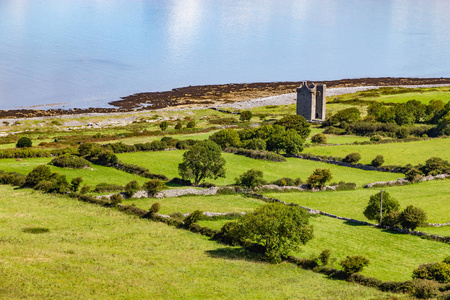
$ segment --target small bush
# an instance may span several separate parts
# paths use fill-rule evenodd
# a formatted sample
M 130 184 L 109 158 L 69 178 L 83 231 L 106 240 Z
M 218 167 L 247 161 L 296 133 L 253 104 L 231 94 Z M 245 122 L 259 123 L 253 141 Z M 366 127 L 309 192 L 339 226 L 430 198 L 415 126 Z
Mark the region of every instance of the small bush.
M 381 135 L 373 135 L 372 137 L 371 135 L 370 141 L 373 142 L 378 142 L 382 140 L 383 139 Z
M 443 261 L 445 263 L 450 264 L 450 255 L 448 256 L 446 256 Z
M 81 188 L 80 192 L 82 195 L 87 194 L 89 191 L 90 193 L 91 187 L 89 185 L 85 185 Z
M 324 184 L 332 179 L 332 175 L 330 169 L 316 169 L 310 177 L 308 178 L 307 182 L 313 189 L 313 187 L 317 187 L 321 189 L 326 185 Z
M 159 126 L 162 131 L 166 131 L 168 127 L 168 122 L 166 121 L 162 121 L 159 125 Z
M 252 138 L 254 139 L 247 140 L 244 144 L 244 148 L 254 150 L 266 150 L 266 141 L 260 138 Z
M 164 189 L 165 185 L 166 184 L 162 181 L 157 179 L 153 179 L 153 180 L 148 181 L 143 185 L 143 189 L 147 191 L 152 196 L 163 189 Z
M 69 154 L 64 154 L 66 155 L 63 155 L 53 159 L 49 164 L 49 165 L 53 165 L 58 167 L 65 168 L 81 169 L 85 168 L 90 167 L 90 162 L 85 159 L 81 157 Z
M 156 202 L 155 203 L 154 202 L 149 210 L 150 213 L 154 215 L 154 214 L 158 213 L 161 207 L 160 203 Z
M 410 168 L 405 174 L 405 178 L 411 182 L 417 182 L 423 177 L 423 173 L 419 169 L 412 167 L 414 168 Z
M 391 211 L 384 216 L 382 220 L 382 225 L 388 226 L 391 227 L 399 227 L 400 223 L 399 216 L 400 218 L 400 212 L 396 211 Z
M 443 262 L 436 262 L 438 263 L 423 264 L 414 270 L 412 276 L 413 278 L 433 280 L 442 283 L 446 283 L 450 282 L 450 264 Z
M 196 123 L 195 120 L 191 120 L 186 126 L 186 128 L 194 128 L 196 127 Z
M 369 263 L 369 260 L 366 258 L 362 256 L 347 256 L 347 258 L 341 261 L 340 264 L 342 267 L 344 272 L 348 274 L 351 274 L 361 272 L 363 269 L 365 265 L 366 267 Z
M 342 191 L 351 190 L 355 190 L 356 188 L 356 183 L 347 182 L 349 183 L 343 182 L 339 182 L 335 187 L 336 191 Z
M 26 177 L 25 181 L 25 185 L 29 187 L 33 187 L 37 185 L 39 182 L 44 181 L 49 181 L 52 173 L 49 167 L 44 165 L 39 165 L 30 172 Z
M 39 234 L 46 233 L 50 231 L 48 228 L 38 227 L 29 227 L 27 228 L 23 228 L 22 231 L 26 233 Z
M 20 138 L 16 144 L 16 148 L 23 148 L 32 147 L 32 142 L 30 138 L 26 137 L 21 137 L 23 138 Z
M 84 180 L 80 177 L 76 177 L 71 180 L 71 189 L 73 192 L 77 192 L 80 185 L 83 181 Z
M 420 208 L 415 207 L 411 205 L 410 205 L 406 207 L 404 211 L 402 211 L 399 217 L 399 222 L 402 227 L 402 228 L 412 230 L 425 223 L 427 219 L 427 216 L 425 212 Z
M 331 250 L 327 249 L 326 249 L 322 251 L 319 256 L 319 260 L 321 261 L 322 265 L 322 266 L 326 266 L 328 264 L 330 256 L 331 256 Z
M 263 172 L 259 170 L 253 169 L 251 169 L 246 172 L 242 174 L 237 178 L 235 179 L 236 181 L 236 185 L 237 185 L 251 189 L 252 189 L 265 183 L 264 179 L 263 178 Z
M 311 142 L 314 144 L 326 144 L 327 142 L 327 137 L 322 133 L 318 133 L 314 135 L 313 135 L 311 139 Z
M 182 124 L 183 123 L 179 122 L 175 125 L 175 129 L 177 130 L 181 130 L 182 128 Z
M 299 178 L 294 179 L 286 177 L 282 178 L 272 182 L 272 184 L 274 184 L 280 186 L 298 186 L 302 184 L 302 180 Z
M 94 192 L 100 193 L 109 192 L 121 191 L 125 188 L 124 187 L 119 185 L 107 183 L 100 183 L 95 187 Z
M 242 111 L 240 115 L 240 120 L 244 122 L 246 122 L 250 121 L 253 116 L 252 112 L 248 110 L 244 110 L 246 111 Z
M 111 196 L 110 199 L 112 205 L 115 206 L 118 204 L 122 203 L 123 202 L 123 198 L 121 194 L 115 194 Z
M 185 218 L 184 222 L 185 226 L 187 226 L 188 227 L 197 222 L 202 218 L 203 214 L 203 212 L 198 210 L 195 210 L 194 212 L 189 215 L 189 216 Z
M 420 299 L 428 299 L 436 297 L 438 293 L 438 288 L 436 283 L 432 281 L 426 280 L 415 280 L 414 283 L 414 288 L 412 294 L 414 296 Z
M 140 190 L 140 186 L 138 182 L 134 180 L 125 185 L 125 191 L 126 195 L 130 198 L 138 191 Z
M 384 157 L 382 155 L 378 155 L 372 160 L 371 165 L 375 167 L 380 167 L 385 161 L 384 162 Z
M 344 162 L 349 163 L 356 163 L 361 159 L 361 155 L 360 154 L 355 152 L 356 153 L 351 153 L 346 156 L 343 160 Z

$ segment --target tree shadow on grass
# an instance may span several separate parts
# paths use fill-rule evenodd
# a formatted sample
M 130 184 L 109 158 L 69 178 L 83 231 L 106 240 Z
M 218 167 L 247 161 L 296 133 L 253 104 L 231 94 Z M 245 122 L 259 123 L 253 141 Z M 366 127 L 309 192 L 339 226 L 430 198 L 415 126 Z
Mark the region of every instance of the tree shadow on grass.
M 366 227 L 370 225 L 358 223 L 349 221 L 348 220 L 343 223 L 346 225 L 357 227 L 366 226 Z M 371 225 L 370 227 L 372 227 Z
M 264 256 L 262 254 L 250 252 L 244 248 L 240 247 L 223 247 L 225 248 L 220 248 L 213 250 L 207 250 L 206 253 L 209 256 L 213 258 L 231 259 L 236 260 L 245 260 L 250 261 L 259 262 L 263 261 Z

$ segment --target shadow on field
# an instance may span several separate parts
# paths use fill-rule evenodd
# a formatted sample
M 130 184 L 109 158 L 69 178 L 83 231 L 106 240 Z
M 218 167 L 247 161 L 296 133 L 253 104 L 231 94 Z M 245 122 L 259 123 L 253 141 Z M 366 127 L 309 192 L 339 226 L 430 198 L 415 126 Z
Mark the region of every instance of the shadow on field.
M 347 225 L 356 227 L 360 227 L 365 226 L 367 227 L 367 225 L 353 222 L 347 221 L 345 221 L 344 224 Z
M 244 248 L 236 248 L 226 247 L 224 248 L 219 248 L 214 250 L 210 250 L 206 251 L 206 254 L 211 257 L 214 258 L 232 259 L 236 260 L 237 259 L 251 261 L 260 262 L 264 259 L 262 254 L 254 253 L 249 251 Z

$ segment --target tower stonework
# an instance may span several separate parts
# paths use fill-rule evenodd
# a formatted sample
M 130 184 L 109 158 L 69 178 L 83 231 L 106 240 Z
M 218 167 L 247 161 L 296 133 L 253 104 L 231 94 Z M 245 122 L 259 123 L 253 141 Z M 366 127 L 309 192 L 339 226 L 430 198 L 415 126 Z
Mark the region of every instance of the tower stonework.
M 316 85 L 312 83 L 308 86 L 307 82 L 303 82 L 297 89 L 297 115 L 303 116 L 307 121 L 320 120 L 322 121 L 325 120 L 326 104 L 326 85 Z

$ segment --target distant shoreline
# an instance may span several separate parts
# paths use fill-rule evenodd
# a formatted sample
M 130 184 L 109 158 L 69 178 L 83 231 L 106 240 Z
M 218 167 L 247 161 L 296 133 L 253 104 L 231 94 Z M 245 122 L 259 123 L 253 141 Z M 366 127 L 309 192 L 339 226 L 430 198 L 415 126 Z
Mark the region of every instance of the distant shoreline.
M 124 97 L 118 101 L 108 102 L 116 108 L 106 108 L 70 109 L 66 110 L 60 109 L 51 109 L 47 110 L 33 109 L 5 110 L 0 110 L 0 119 L 10 119 L 52 116 L 85 114 L 94 113 L 122 113 L 126 112 L 156 110 L 167 108 L 186 108 L 220 106 L 229 106 L 234 103 L 287 94 L 295 92 L 295 88 L 300 85 L 300 81 L 296 82 L 280 82 L 258 83 L 229 84 L 215 85 L 193 86 L 175 88 L 171 91 L 159 92 L 139 93 Z M 380 78 L 367 78 L 332 80 L 330 81 L 313 81 L 316 83 L 325 84 L 330 88 L 335 88 L 397 86 L 403 85 L 408 86 L 450 84 L 450 78 L 412 78 L 382 77 Z

